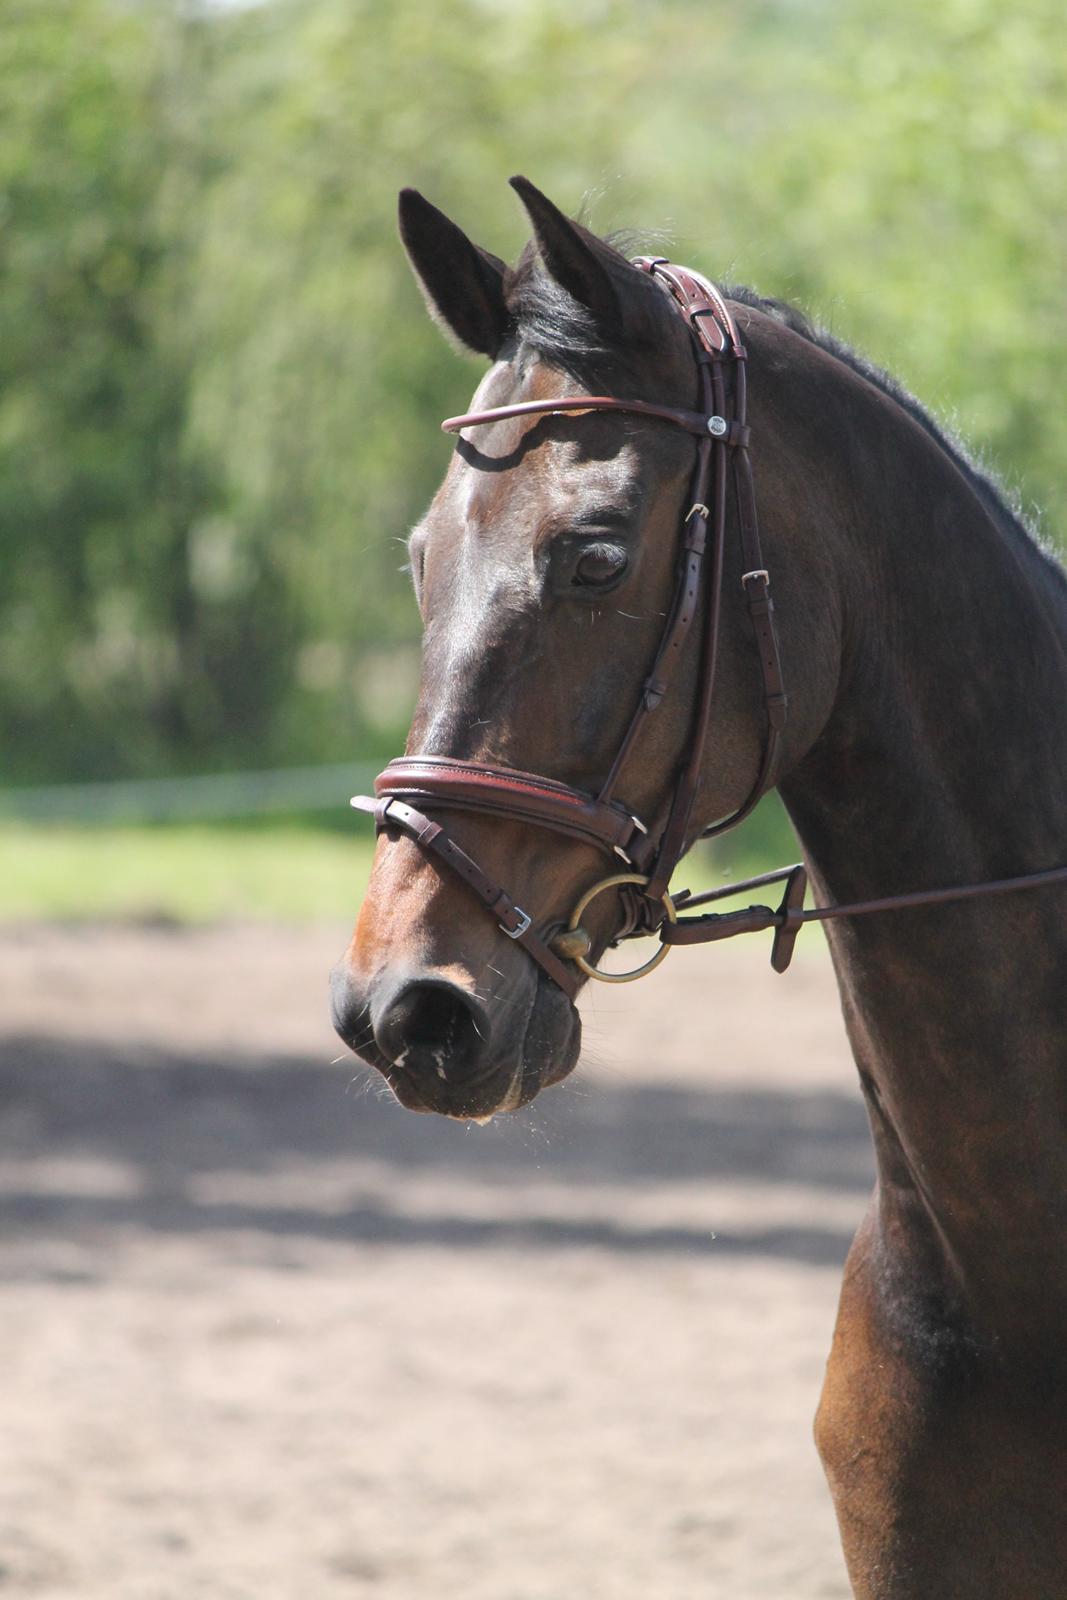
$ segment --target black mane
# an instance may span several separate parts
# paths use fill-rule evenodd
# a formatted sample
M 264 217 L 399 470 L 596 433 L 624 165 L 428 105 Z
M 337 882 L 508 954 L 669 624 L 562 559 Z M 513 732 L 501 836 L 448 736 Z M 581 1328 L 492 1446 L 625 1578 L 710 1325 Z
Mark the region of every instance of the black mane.
M 1029 542 L 1036 543 L 1047 555 L 1035 531 L 1024 517 L 1020 506 L 991 473 L 983 467 L 963 441 L 931 416 L 922 403 L 893 376 L 824 328 L 815 324 L 799 309 L 780 299 L 762 296 L 744 285 L 730 285 L 721 290 L 727 299 L 759 310 L 781 322 L 806 340 L 828 353 L 894 400 L 955 462 L 992 515 L 1009 523 Z
M 607 329 L 540 268 L 535 251 L 529 246 L 509 278 L 507 292 L 518 341 L 545 361 L 590 388 L 605 378 L 623 382 L 636 374 L 637 358 L 665 336 L 672 313 L 669 301 L 646 276 L 634 274 L 626 257 L 616 248 L 617 270 L 632 297 L 635 284 L 647 287 L 635 332 L 626 343 Z M 892 376 L 784 300 L 763 296 L 745 285 L 721 285 L 725 298 L 765 313 L 838 360 L 899 404 L 957 465 L 990 514 L 1035 547 L 1062 579 L 1063 573 L 1057 556 L 1045 547 L 1036 529 L 1027 522 L 1018 503 L 954 433 L 935 420 L 917 398 Z M 619 248 L 620 238 L 614 235 L 608 243 Z

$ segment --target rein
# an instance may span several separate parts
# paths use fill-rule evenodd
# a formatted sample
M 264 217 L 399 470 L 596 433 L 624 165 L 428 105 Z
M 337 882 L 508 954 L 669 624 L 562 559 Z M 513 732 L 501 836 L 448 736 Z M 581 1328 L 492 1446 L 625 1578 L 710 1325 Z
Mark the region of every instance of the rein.
M 960 900 L 1067 880 L 1067 866 L 1010 879 L 923 891 L 848 904 L 803 909 L 808 875 L 800 864 L 697 895 L 668 893 L 668 883 L 684 852 L 705 751 L 715 684 L 721 614 L 728 483 L 732 477 L 743 566 L 742 585 L 760 662 L 765 730 L 760 767 L 746 800 L 732 814 L 701 832 L 700 837 L 719 836 L 745 819 L 775 779 L 787 707 L 767 569 L 762 554 L 749 449 L 746 354 L 733 317 L 720 292 L 704 277 L 660 258 L 638 257 L 633 263 L 667 290 L 689 329 L 698 374 L 700 411 L 678 409 L 634 399 L 587 395 L 519 403 L 448 418 L 441 429 L 451 433 L 515 417 L 592 412 L 630 413 L 679 427 L 697 438 L 697 452 L 681 534 L 677 578 L 667 622 L 633 716 L 603 784 L 595 795 L 535 774 L 442 756 L 402 757 L 391 761 L 375 781 L 375 796 L 355 796 L 350 804 L 375 816 L 376 831 L 410 838 L 434 864 L 456 876 L 573 1002 L 583 975 L 603 982 L 630 982 L 657 967 L 673 945 L 703 943 L 774 928 L 771 965 L 781 973 L 789 966 L 798 932 L 805 923 Z M 494 815 L 557 832 L 619 857 L 628 870 L 603 877 L 581 896 L 564 930 L 549 934 L 453 839 L 444 825 L 425 813 L 451 809 Z M 624 766 L 645 724 L 666 696 L 697 612 L 705 567 L 708 573 L 698 686 L 686 755 L 675 778 L 666 823 L 656 839 L 617 796 Z M 580 921 L 591 900 L 609 889 L 618 891 L 624 921 L 611 942 L 658 932 L 661 946 L 649 961 L 627 973 L 604 973 L 587 960 L 593 940 Z M 780 904 L 679 919 L 679 912 L 778 882 L 786 884 Z M 728 414 L 725 363 L 732 368 L 733 414 Z

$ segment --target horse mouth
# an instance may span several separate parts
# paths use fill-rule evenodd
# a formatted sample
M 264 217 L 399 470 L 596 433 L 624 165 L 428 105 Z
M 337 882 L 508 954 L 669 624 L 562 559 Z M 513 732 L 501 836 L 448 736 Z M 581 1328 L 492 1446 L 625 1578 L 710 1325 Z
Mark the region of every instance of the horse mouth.
M 553 996 L 558 992 L 546 982 L 544 991 L 539 983 L 516 1052 L 502 1062 L 491 1063 L 474 1078 L 450 1082 L 447 1076 L 412 1072 L 402 1058 L 394 1062 L 382 1053 L 365 1024 L 342 1038 L 360 1061 L 376 1070 L 383 1077 L 399 1103 L 407 1110 L 444 1116 L 454 1120 L 485 1123 L 495 1116 L 515 1112 L 529 1105 L 540 1092 L 566 1078 L 576 1065 L 581 1047 L 581 1026 L 577 1011 L 568 1004 L 569 1017 L 562 1038 L 545 1037 L 542 1009 L 559 1013 Z

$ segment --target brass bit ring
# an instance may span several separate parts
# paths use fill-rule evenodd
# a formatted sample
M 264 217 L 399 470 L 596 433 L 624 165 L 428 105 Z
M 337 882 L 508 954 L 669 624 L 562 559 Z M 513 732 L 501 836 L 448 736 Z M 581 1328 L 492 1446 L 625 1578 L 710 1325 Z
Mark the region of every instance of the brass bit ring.
M 571 958 L 587 977 L 606 983 L 625 983 L 636 980 L 650 972 L 663 961 L 672 947 L 664 942 L 651 958 L 638 968 L 622 973 L 609 973 L 596 968 L 581 955 L 575 954 Z M 594 898 L 609 888 L 627 885 L 644 886 L 650 881 L 648 876 L 630 873 L 610 875 L 595 884 L 583 894 L 572 912 L 567 929 L 568 933 L 578 930 L 583 912 Z M 662 900 L 668 921 L 676 923 L 677 915 L 669 894 L 664 893 Z

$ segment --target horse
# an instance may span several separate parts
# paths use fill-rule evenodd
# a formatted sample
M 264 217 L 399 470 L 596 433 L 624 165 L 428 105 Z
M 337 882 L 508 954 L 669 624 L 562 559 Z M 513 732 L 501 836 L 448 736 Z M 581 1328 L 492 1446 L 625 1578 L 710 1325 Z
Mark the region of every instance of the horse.
M 474 1118 L 520 1107 L 573 1069 L 581 1036 L 574 996 L 609 942 L 640 927 L 671 931 L 679 908 L 660 890 L 664 871 L 694 840 L 775 783 L 798 835 L 815 896 L 823 907 L 882 906 L 892 915 L 843 915 L 827 923 L 828 942 L 873 1138 L 877 1183 L 845 1264 L 838 1315 L 815 1425 L 855 1596 L 867 1600 L 1044 1600 L 1067 1594 L 1067 1052 L 1064 1045 L 1065 898 L 1048 879 L 1067 857 L 1067 581 L 989 477 L 900 385 L 785 304 L 622 256 L 523 179 L 513 179 L 534 234 L 514 268 L 482 249 L 414 190 L 401 195 L 401 236 L 432 316 L 456 344 L 489 360 L 439 493 L 409 541 L 414 586 L 425 629 L 421 686 L 405 758 L 375 799 L 380 833 L 369 890 L 333 982 L 334 1022 L 342 1037 L 411 1109 Z M 724 504 L 725 456 L 709 478 L 705 421 L 718 449 L 753 462 L 764 557 L 753 574 L 746 472 Z M 933 889 L 991 884 L 1035 890 L 934 900 Z M 694 771 L 694 712 L 712 674 L 715 688 Z M 787 906 L 760 925 L 797 930 L 797 880 Z M 655 698 L 666 639 L 674 649 L 670 690 Z M 718 628 L 676 626 L 686 604 Z M 690 547 L 722 530 L 710 562 Z M 768 570 L 778 607 L 769 629 Z

